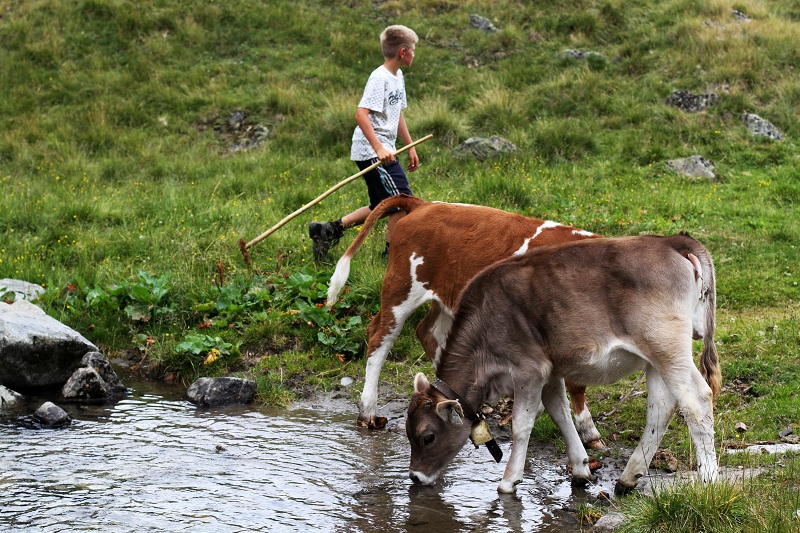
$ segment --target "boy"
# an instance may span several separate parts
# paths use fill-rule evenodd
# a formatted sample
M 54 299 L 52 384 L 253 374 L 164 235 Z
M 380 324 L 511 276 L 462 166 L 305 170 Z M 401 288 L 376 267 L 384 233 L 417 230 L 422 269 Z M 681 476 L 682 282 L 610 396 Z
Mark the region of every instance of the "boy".
M 407 107 L 404 79 L 400 67 L 409 67 L 413 60 L 418 37 L 414 31 L 402 25 L 394 25 L 386 28 L 380 35 L 381 48 L 386 61 L 371 74 L 358 107 L 355 118 L 357 125 L 352 138 L 351 157 L 361 171 L 379 160 L 383 163 L 363 176 L 368 188 L 370 203 L 337 220 L 324 223 L 312 222 L 309 227 L 309 234 L 313 242 L 313 253 L 316 261 L 326 261 L 329 248 L 337 243 L 347 228 L 362 224 L 374 207 L 384 199 L 401 193 L 412 195 L 404 170 L 394 155 L 397 136 L 407 145 L 413 142 L 401 110 Z M 405 213 L 400 210 L 389 214 L 386 248 L 382 255 L 388 257 L 389 241 L 393 227 Z M 415 171 L 420 163 L 414 147 L 408 150 L 409 158 L 408 171 Z

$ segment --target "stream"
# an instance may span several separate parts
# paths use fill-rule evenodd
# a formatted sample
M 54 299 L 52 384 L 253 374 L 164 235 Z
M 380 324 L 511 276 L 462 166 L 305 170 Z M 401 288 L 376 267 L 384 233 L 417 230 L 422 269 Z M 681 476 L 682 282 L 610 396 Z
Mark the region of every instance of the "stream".
M 465 446 L 437 484 L 430 487 L 413 486 L 408 477 L 409 448 L 403 431 L 369 431 L 356 427 L 357 408 L 349 399 L 325 399 L 297 404 L 286 409 L 251 406 L 200 409 L 184 399 L 184 388 L 141 380 L 119 373 L 130 393 L 115 405 L 97 406 L 60 404 L 74 420 L 70 428 L 55 430 L 33 429 L 29 415 L 16 419 L 0 419 L 0 531 L 181 531 L 204 532 L 265 531 L 334 531 L 338 532 L 449 531 L 577 531 L 575 510 L 581 503 L 594 502 L 599 491 L 613 492 L 613 472 L 598 471 L 599 483 L 586 490 L 571 487 L 564 465 L 566 458 L 551 445 L 531 444 L 525 478 L 513 497 L 495 492 L 506 461 L 496 464 L 486 450 Z M 403 404 L 398 401 L 393 408 L 398 415 L 391 423 L 403 425 Z M 32 413 L 46 398 L 30 398 L 25 413 Z M 500 442 L 507 459 L 511 442 Z

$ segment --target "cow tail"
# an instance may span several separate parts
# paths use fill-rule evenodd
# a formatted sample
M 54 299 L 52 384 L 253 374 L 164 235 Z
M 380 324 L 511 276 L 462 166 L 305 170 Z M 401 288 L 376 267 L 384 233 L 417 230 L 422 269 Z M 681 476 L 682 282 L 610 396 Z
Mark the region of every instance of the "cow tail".
M 700 257 L 702 257 L 705 276 L 703 287 L 705 298 L 705 325 L 703 339 L 703 347 L 700 362 L 700 372 L 710 387 L 715 398 L 720 391 L 722 383 L 720 365 L 714 338 L 716 323 L 716 300 L 715 271 L 711 257 L 707 250 L 702 249 Z
M 329 308 L 335 303 L 349 276 L 351 259 L 363 243 L 367 236 L 378 220 L 386 215 L 389 210 L 397 208 L 409 213 L 427 202 L 418 198 L 406 195 L 397 195 L 384 200 L 374 208 L 363 225 L 362 229 L 337 263 L 329 285 L 326 304 Z

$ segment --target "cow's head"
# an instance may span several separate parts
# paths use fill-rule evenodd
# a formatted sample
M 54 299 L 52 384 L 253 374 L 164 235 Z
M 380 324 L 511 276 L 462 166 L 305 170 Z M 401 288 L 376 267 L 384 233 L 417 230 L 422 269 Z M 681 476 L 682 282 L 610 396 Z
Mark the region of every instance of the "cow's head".
M 415 392 L 412 396 L 407 413 L 406 430 L 411 446 L 410 477 L 414 482 L 428 485 L 433 484 L 441 471 L 455 456 L 466 442 L 471 430 L 471 422 L 465 418 L 463 408 L 457 400 L 449 400 L 440 392 L 431 386 L 424 374 L 418 373 L 415 378 Z

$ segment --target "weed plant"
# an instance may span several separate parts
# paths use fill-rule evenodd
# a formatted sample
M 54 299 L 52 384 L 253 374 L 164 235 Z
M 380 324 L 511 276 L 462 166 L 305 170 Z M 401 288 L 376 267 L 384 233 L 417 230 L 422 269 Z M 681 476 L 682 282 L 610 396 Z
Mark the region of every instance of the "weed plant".
M 310 221 L 335 219 L 367 202 L 361 184 L 342 188 L 250 250 L 249 265 L 238 248 L 357 169 L 348 158 L 356 105 L 369 73 L 382 62 L 377 33 L 388 23 L 405 23 L 420 34 L 415 63 L 405 71 L 410 106 L 405 113 L 415 139 L 434 132 L 434 139 L 418 147 L 422 168 L 409 176 L 415 193 L 424 199 L 481 204 L 572 225 L 607 236 L 688 232 L 708 246 L 716 261 L 718 288 L 718 343 L 725 385 L 716 405 L 716 429 L 722 443 L 776 440 L 781 429 L 799 421 L 800 353 L 798 265 L 800 184 L 798 180 L 800 13 L 791 3 L 573 0 L 568 2 L 352 1 L 346 6 L 322 1 L 221 2 L 100 0 L 0 2 L 0 278 L 21 278 L 47 288 L 39 303 L 52 315 L 81 332 L 111 356 L 132 352 L 132 361 L 161 375 L 176 374 L 186 383 L 201 375 L 242 374 L 258 379 L 261 399 L 274 404 L 337 387 L 341 376 L 362 377 L 367 323 L 378 309 L 383 272 L 381 225 L 355 258 L 347 292 L 331 312 L 322 306 L 333 265 L 314 265 L 306 227 Z M 412 332 L 423 311 L 419 311 L 402 333 L 381 375 L 401 393 L 410 391 L 413 373 L 432 370 Z M 612 415 L 598 419 L 600 431 L 624 444 L 638 440 L 645 413 L 644 395 L 632 395 Z M 482 161 L 454 154 L 458 144 L 470 137 L 501 135 L 518 146 L 516 152 Z M 716 163 L 715 181 L 690 179 L 668 170 L 665 160 L 700 154 Z M 635 376 L 617 385 L 588 390 L 593 413 L 610 413 L 635 383 Z M 664 104 L 674 90 L 719 94 L 718 104 L 693 114 Z M 775 141 L 749 134 L 739 115 L 756 113 L 779 127 L 787 140 Z M 664 442 L 689 469 L 691 458 L 685 424 L 674 421 Z M 500 31 L 487 34 L 470 26 L 472 12 L 490 18 Z M 257 126 L 265 133 L 260 144 L 241 148 L 239 134 Z M 595 52 L 581 59 L 570 59 L 567 49 Z M 356 233 L 351 231 L 333 252 L 334 258 Z M 733 9 L 747 13 L 749 21 L 733 17 Z M 739 421 L 749 428 L 742 436 L 734 430 Z

